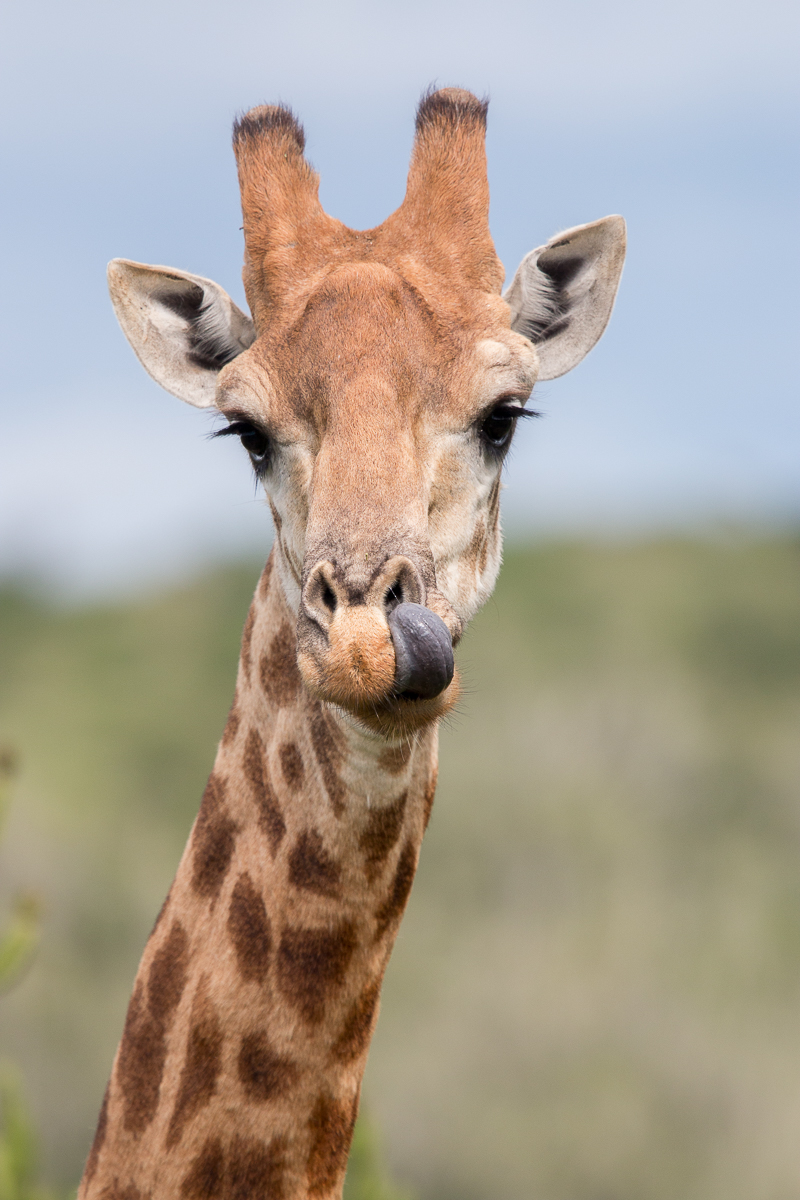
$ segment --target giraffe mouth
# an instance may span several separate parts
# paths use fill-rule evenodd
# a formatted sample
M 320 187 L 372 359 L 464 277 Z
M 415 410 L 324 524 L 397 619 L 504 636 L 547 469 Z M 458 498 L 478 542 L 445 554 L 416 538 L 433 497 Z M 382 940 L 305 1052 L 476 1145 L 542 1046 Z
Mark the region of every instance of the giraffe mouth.
M 300 620 L 298 631 L 298 663 L 306 688 L 319 699 L 337 705 L 381 733 L 411 732 L 441 717 L 454 706 L 459 690 L 454 666 L 452 637 L 443 620 L 424 605 L 403 601 L 387 614 L 372 605 L 340 606 L 324 633 L 317 623 Z
M 389 738 L 407 737 L 435 723 L 452 711 L 459 699 L 461 690 L 458 671 L 454 670 L 452 679 L 443 691 L 432 697 L 422 697 L 409 693 L 390 693 L 384 700 L 370 704 L 358 703 L 337 704 L 372 731 Z
M 457 691 L 454 682 L 453 636 L 443 616 L 435 611 L 437 592 L 425 583 L 424 570 L 405 554 L 391 554 L 368 574 L 343 567 L 337 553 L 317 554 L 303 581 L 297 625 L 298 664 L 307 689 L 320 700 L 334 704 L 372 726 L 396 732 L 398 728 L 418 728 L 438 718 L 453 705 Z

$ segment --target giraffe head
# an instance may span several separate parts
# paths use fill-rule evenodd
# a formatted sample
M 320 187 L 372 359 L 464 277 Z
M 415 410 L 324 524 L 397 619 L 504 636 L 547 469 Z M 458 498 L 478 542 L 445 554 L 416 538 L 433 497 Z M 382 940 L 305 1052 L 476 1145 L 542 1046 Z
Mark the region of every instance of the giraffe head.
M 116 315 L 145 368 L 167 390 L 197 407 L 217 407 L 240 438 L 269 497 L 275 524 L 279 573 L 287 601 L 297 617 L 297 657 L 305 685 L 319 698 L 337 704 L 383 732 L 408 732 L 442 716 L 458 696 L 451 648 L 494 586 L 500 562 L 499 490 L 503 460 L 536 379 L 553 379 L 578 363 L 603 333 L 612 308 L 625 254 L 623 218 L 613 216 L 559 235 L 524 259 L 504 296 L 503 273 L 489 231 L 485 139 L 486 105 L 463 90 L 448 89 L 425 96 L 417 112 L 416 135 L 404 203 L 380 227 L 357 232 L 325 214 L 318 200 L 318 178 L 304 158 L 304 132 L 287 108 L 257 107 L 235 123 L 234 138 L 244 214 L 244 285 L 253 319 L 244 315 L 216 283 L 180 271 L 115 260 L 108 269 Z

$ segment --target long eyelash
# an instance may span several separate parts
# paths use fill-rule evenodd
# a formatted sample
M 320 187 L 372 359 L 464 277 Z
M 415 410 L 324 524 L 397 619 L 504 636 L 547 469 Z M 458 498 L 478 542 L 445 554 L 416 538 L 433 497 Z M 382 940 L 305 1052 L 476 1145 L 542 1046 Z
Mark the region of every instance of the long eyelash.
M 496 415 L 506 417 L 511 417 L 515 419 L 519 417 L 536 418 L 543 416 L 540 411 L 514 406 L 508 407 L 500 407 L 493 410 L 488 414 L 489 416 Z
M 221 428 L 213 431 L 208 434 L 209 439 L 234 435 L 238 436 L 255 428 L 250 421 L 236 420 Z

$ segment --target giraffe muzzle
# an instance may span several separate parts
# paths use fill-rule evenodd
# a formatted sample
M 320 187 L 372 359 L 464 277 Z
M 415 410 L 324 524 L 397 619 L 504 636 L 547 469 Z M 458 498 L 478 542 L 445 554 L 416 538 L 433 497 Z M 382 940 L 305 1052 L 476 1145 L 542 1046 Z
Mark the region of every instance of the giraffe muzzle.
M 452 682 L 454 669 L 452 638 L 443 620 L 429 609 L 419 604 L 409 602 L 400 604 L 389 613 L 388 622 L 395 655 L 394 693 L 404 699 L 432 699 L 445 690 Z
M 454 677 L 452 636 L 443 619 L 424 604 L 425 587 L 419 571 L 406 556 L 392 556 L 374 575 L 366 588 L 359 587 L 329 560 L 318 561 L 308 574 L 303 588 L 298 630 L 298 663 L 307 685 L 321 698 L 359 711 L 363 708 L 435 699 L 449 687 Z

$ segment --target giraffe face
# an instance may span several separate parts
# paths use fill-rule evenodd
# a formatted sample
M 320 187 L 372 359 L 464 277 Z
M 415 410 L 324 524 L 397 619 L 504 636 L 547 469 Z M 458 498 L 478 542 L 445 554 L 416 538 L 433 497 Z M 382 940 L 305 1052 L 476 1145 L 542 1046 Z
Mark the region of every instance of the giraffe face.
M 298 659 L 306 686 L 319 697 L 340 705 L 383 729 L 411 729 L 441 716 L 455 702 L 458 683 L 433 679 L 426 695 L 398 690 L 397 631 L 392 615 L 403 605 L 420 605 L 435 615 L 453 641 L 494 587 L 500 559 L 499 490 L 502 464 L 535 379 L 537 359 L 531 343 L 510 329 L 508 307 L 496 297 L 462 297 L 455 316 L 452 304 L 441 304 L 411 268 L 404 277 L 385 265 L 357 263 L 338 267 L 281 319 L 268 324 L 254 344 L 221 372 L 216 403 L 246 446 L 272 506 L 280 549 L 279 562 L 286 597 L 297 616 Z
M 485 149 L 486 104 L 456 88 L 426 96 L 417 111 L 416 134 L 405 199 L 399 209 L 374 230 L 355 232 L 324 213 L 318 201 L 318 179 L 303 156 L 304 133 L 288 109 L 254 108 L 233 129 L 245 233 L 244 280 L 252 321 L 211 280 L 116 259 L 109 267 L 111 294 L 120 322 L 145 366 L 168 390 L 200 408 L 216 406 L 243 440 L 271 502 L 279 548 L 278 564 L 286 599 L 296 615 L 298 663 L 307 689 L 320 698 L 343 707 L 384 734 L 408 733 L 442 716 L 458 696 L 452 653 L 467 621 L 492 591 L 500 560 L 499 495 L 502 460 L 536 378 L 552 379 L 575 366 L 601 336 L 613 305 L 624 257 L 626 227 L 619 216 L 569 230 L 526 256 L 502 299 L 502 271 L 489 231 Z

